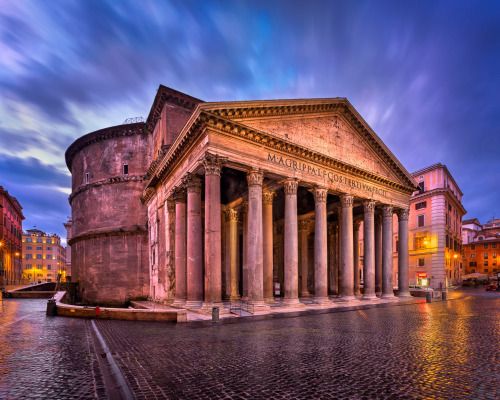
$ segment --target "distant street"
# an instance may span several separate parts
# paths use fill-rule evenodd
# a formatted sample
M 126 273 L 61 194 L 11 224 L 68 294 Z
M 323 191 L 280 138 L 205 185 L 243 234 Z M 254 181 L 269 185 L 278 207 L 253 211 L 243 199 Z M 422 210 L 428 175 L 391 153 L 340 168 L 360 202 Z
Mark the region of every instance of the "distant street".
M 45 316 L 45 300 L 4 300 L 0 317 L 0 399 L 47 398 L 69 399 L 116 398 L 127 396 L 140 399 L 172 398 L 307 399 L 325 398 L 346 399 L 496 399 L 500 398 L 500 294 L 477 289 L 451 293 L 452 301 L 410 305 L 300 317 L 202 327 L 156 323 L 113 321 L 94 321 Z M 122 379 L 122 387 L 111 384 Z M 102 357 L 107 347 L 112 354 Z

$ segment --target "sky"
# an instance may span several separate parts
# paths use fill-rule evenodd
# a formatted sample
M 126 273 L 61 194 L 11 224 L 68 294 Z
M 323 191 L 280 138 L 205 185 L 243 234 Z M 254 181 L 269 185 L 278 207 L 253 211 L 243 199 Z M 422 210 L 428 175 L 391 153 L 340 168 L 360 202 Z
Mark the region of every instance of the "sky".
M 287 98 L 346 97 L 410 172 L 437 162 L 447 165 L 464 194 L 463 202 L 468 218 L 477 217 L 483 223 L 500 213 L 500 1 L 494 1 L 275 1 L 192 1 L 0 0 L 0 184 L 20 200 L 25 217 L 24 230 L 34 227 L 65 236 L 63 224 L 70 214 L 68 199 L 71 178 L 64 161 L 64 151 L 77 138 L 94 130 L 123 123 L 126 118 L 146 117 L 160 83 L 207 101 Z

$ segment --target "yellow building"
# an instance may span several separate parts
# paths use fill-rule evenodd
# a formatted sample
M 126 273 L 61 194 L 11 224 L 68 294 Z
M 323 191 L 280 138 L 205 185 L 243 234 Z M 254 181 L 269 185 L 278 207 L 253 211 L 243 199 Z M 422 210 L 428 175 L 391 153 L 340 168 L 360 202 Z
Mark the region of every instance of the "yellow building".
M 37 229 L 31 229 L 23 232 L 22 241 L 23 280 L 25 283 L 38 282 L 53 282 L 57 281 L 58 274 L 61 274 L 62 281 L 65 281 L 66 275 L 66 250 L 61 244 L 60 236 L 53 234 L 49 234 Z

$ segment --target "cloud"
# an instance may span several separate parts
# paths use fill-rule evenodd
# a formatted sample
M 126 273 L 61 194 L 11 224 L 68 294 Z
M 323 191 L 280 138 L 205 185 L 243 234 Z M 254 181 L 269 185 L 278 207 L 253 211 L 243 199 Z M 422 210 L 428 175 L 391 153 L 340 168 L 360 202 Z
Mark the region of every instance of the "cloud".
M 237 2 L 188 0 L 182 1 L 44 1 L 27 1 L 2 3 L 0 11 L 0 180 L 4 178 L 4 168 L 11 168 L 9 182 L 23 182 L 34 187 L 47 180 L 49 187 L 69 187 L 68 178 L 64 172 L 64 149 L 76 138 L 95 129 L 120 123 L 128 116 L 146 116 L 160 82 L 205 100 L 223 100 L 304 97 L 347 97 L 411 172 L 438 161 L 447 164 L 465 194 L 464 203 L 470 214 L 483 220 L 498 212 L 499 187 L 492 178 L 477 187 L 478 176 L 500 170 L 498 152 L 500 136 L 497 120 L 500 113 L 500 2 L 469 3 L 373 2 L 313 1 L 304 6 L 303 0 Z M 66 210 L 64 195 L 55 189 L 60 208 Z M 33 204 L 25 210 L 30 219 Z

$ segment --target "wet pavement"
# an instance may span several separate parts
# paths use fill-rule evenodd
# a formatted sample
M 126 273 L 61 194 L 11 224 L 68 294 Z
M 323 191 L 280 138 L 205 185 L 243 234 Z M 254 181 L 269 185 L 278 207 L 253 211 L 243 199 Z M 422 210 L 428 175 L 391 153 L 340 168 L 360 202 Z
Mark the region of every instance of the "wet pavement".
M 474 290 L 452 293 L 452 300 L 428 304 L 402 305 L 337 313 L 199 327 L 180 324 L 116 321 L 92 321 L 59 317 L 45 318 L 45 300 L 5 300 L 0 315 L 0 399 L 41 398 L 118 398 L 128 396 L 140 399 L 170 398 L 303 399 L 329 398 L 340 399 L 500 399 L 500 294 Z M 117 374 L 126 387 L 119 388 Z M 109 368 L 112 363 L 117 367 L 116 372 Z M 97 340 L 100 335 L 105 347 Z

